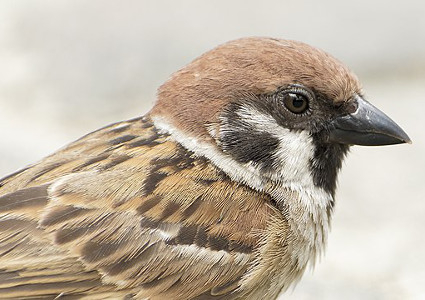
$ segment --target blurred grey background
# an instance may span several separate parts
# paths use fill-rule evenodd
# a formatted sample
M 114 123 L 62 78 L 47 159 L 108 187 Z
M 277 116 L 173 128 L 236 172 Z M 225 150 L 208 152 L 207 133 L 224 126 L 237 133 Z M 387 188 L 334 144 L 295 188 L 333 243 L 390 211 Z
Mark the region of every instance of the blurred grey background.
M 424 141 L 425 111 L 425 1 L 372 1 L 360 0 L 347 2 L 334 0 L 322 1 L 122 1 L 35 1 L 2 0 L 0 4 L 0 174 L 5 175 L 39 159 L 86 133 L 112 122 L 144 114 L 153 104 L 157 87 L 172 73 L 202 53 L 223 42 L 245 36 L 268 36 L 301 40 L 328 51 L 351 67 L 361 79 L 368 99 L 398 122 L 412 138 L 414 144 L 373 148 L 355 147 L 347 159 L 341 175 L 332 231 L 326 255 L 312 273 L 308 272 L 294 290 L 281 299 L 425 299 L 425 146 Z

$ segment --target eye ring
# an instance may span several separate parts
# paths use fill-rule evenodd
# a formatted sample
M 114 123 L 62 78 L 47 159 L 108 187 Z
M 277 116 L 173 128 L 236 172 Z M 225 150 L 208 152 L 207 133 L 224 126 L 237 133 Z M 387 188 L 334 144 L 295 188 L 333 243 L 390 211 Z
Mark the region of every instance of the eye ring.
M 281 95 L 281 99 L 285 108 L 293 114 L 300 115 L 304 113 L 309 110 L 310 106 L 310 102 L 313 97 L 310 92 L 303 87 L 297 85 L 293 85 L 288 88 L 283 90 Z

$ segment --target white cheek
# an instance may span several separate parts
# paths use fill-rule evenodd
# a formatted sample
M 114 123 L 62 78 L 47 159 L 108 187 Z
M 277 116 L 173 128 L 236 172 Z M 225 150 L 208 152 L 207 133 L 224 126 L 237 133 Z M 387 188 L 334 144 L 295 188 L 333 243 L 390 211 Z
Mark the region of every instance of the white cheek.
M 276 153 L 275 158 L 277 162 L 276 168 L 277 174 L 273 175 L 281 178 L 274 178 L 279 181 L 283 180 L 285 182 L 295 184 L 295 183 L 304 187 L 313 185 L 313 178 L 311 173 L 310 166 L 314 153 L 314 147 L 312 139 L 306 131 L 293 132 L 281 127 L 279 131 L 275 131 L 274 136 L 280 140 L 278 151 Z
M 311 135 L 306 131 L 302 131 L 290 130 L 279 125 L 273 117 L 266 115 L 251 107 L 246 106 L 238 111 L 239 116 L 254 126 L 257 131 L 262 131 L 273 135 L 279 142 L 278 148 L 273 157 L 274 161 L 273 169 L 267 173 L 261 173 L 273 182 L 275 187 L 270 192 L 276 200 L 285 203 L 292 202 L 292 207 L 300 209 L 305 212 L 305 217 L 312 217 L 314 221 L 319 222 L 326 226 L 328 222 L 327 217 L 327 207 L 332 200 L 332 196 L 321 188 L 314 184 L 311 166 L 314 156 L 315 147 Z M 299 196 L 295 198 L 286 196 L 286 190 L 296 191 Z M 298 220 L 304 223 L 308 220 Z
M 303 188 L 314 186 L 310 168 L 310 163 L 314 154 L 314 145 L 311 137 L 307 131 L 292 131 L 279 125 L 273 117 L 260 112 L 254 108 L 249 106 L 244 106 L 237 112 L 240 117 L 248 123 L 252 125 L 258 131 L 273 135 L 279 142 L 278 150 L 273 157 L 275 161 L 272 171 L 265 175 L 275 182 L 293 186 L 294 185 Z

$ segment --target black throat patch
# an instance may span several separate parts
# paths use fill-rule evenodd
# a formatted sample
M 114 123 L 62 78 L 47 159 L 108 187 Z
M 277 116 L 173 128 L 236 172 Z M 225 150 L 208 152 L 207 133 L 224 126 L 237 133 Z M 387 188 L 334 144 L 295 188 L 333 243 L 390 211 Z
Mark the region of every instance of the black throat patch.
M 314 156 L 310 163 L 310 169 L 312 173 L 314 184 L 332 195 L 334 199 L 337 183 L 337 175 L 342 166 L 342 162 L 349 149 L 349 145 L 329 143 L 324 141 L 320 134 L 313 135 L 313 141 L 315 148 Z

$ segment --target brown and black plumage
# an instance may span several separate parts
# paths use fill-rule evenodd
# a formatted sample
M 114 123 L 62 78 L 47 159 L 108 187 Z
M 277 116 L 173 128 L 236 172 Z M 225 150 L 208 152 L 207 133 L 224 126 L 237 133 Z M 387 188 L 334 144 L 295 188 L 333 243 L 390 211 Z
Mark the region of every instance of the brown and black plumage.
M 248 38 L 227 43 L 205 54 L 175 74 L 160 88 L 157 103 L 150 113 L 143 117 L 110 125 L 85 136 L 39 162 L 0 180 L 0 294 L 2 298 L 39 299 L 273 299 L 299 279 L 307 265 L 323 250 L 333 207 L 337 172 L 350 144 L 378 145 L 409 142 L 407 135 L 387 117 L 362 99 L 358 82 L 352 73 L 328 54 L 299 42 L 261 38 Z M 350 118 L 366 110 L 376 121 L 354 125 Z

